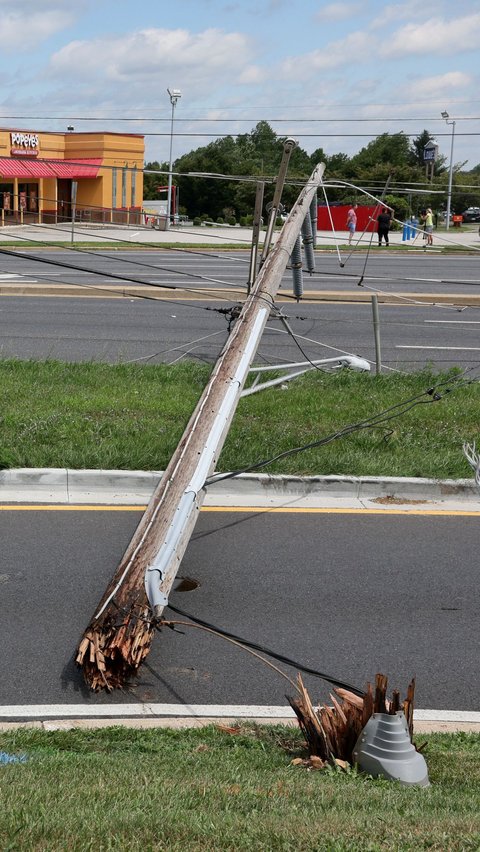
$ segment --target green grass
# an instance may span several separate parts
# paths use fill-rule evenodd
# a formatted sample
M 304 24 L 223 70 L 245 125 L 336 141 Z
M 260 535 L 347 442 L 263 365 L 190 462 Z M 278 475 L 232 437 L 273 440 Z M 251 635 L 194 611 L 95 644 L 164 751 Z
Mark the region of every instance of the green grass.
M 169 366 L 116 365 L 0 360 L 0 381 L 2 404 L 0 411 L 0 467 L 52 467 L 155 470 L 165 468 L 209 375 L 209 367 L 192 362 Z M 414 396 L 447 377 L 426 372 L 410 375 L 371 376 L 346 372 L 332 376 L 316 372 L 290 383 L 287 390 L 275 388 L 241 400 L 219 462 L 218 470 L 236 469 L 321 438 Z M 268 466 L 267 472 L 304 475 L 337 474 L 454 478 L 471 477 L 471 471 L 462 454 L 462 442 L 478 440 L 479 384 L 472 384 L 445 395 L 441 401 L 419 406 L 383 426 L 360 431 L 325 446 L 300 453 Z
M 465 734 L 424 736 L 431 787 L 426 789 L 406 788 L 394 783 L 331 769 L 317 772 L 291 765 L 292 757 L 303 754 L 303 741 L 297 729 L 244 727 L 238 735 L 227 734 L 212 727 L 184 731 L 111 728 L 95 731 L 44 732 L 27 728 L 0 734 L 0 751 L 27 754 L 27 763 L 0 766 L 0 847 L 4 850 L 129 850 L 167 850 L 173 852 L 188 850 L 253 850 L 332 850 L 336 852 L 351 850 L 478 850 L 480 846 L 480 736 Z
M 148 243 L 132 240 L 117 240 L 113 238 L 103 241 L 91 241 L 75 239 L 74 249 L 103 250 L 114 250 L 118 249 L 156 251 L 172 248 L 189 249 L 214 249 L 219 252 L 230 250 L 249 250 L 249 246 L 243 241 L 239 243 L 224 243 L 220 246 L 215 242 L 208 244 L 203 242 L 199 243 L 194 240 L 188 243 L 171 240 L 167 242 L 162 240 L 158 243 Z M 40 250 L 46 249 L 50 250 L 72 248 L 71 240 L 60 241 L 16 239 L 3 238 L 0 232 L 0 246 Z
M 175 249 L 215 250 L 216 252 L 249 250 L 249 246 L 244 241 L 218 244 L 215 240 L 210 243 L 196 241 L 193 235 L 192 240 L 188 242 L 179 242 L 172 239 L 167 242 L 163 240 L 158 243 L 147 243 L 140 240 L 118 240 L 114 239 L 99 241 L 79 240 L 75 238 L 74 249 L 87 249 L 91 251 L 139 250 L 152 251 Z M 0 246 L 11 248 L 42 250 L 46 248 L 50 250 L 72 248 L 71 240 L 40 241 L 5 237 L 0 234 Z M 462 253 L 467 254 L 475 253 L 474 249 L 466 245 L 444 244 L 440 238 L 444 237 L 449 238 L 449 233 L 443 229 L 439 229 L 434 235 L 434 243 L 433 247 L 437 253 Z M 423 248 L 423 242 L 418 239 L 414 245 L 412 241 L 401 243 L 390 243 L 390 252 L 419 250 Z M 339 247 L 345 250 L 351 248 L 347 242 L 340 244 L 319 241 L 315 252 L 336 252 Z M 384 248 L 379 248 L 375 238 L 371 244 L 355 245 L 355 253 L 371 251 L 385 253 Z M 471 231 L 471 237 L 477 237 L 477 229 Z M 372 237 L 377 238 L 375 232 Z

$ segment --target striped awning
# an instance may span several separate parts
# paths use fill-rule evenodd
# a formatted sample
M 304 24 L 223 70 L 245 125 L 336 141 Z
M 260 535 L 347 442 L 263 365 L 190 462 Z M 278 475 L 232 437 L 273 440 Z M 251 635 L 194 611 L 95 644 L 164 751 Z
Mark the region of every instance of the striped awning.
M 0 181 L 4 179 L 18 178 L 26 181 L 30 179 L 45 178 L 75 179 L 88 178 L 96 178 L 102 162 L 101 158 L 70 160 L 40 160 L 26 157 L 16 158 L 0 158 Z

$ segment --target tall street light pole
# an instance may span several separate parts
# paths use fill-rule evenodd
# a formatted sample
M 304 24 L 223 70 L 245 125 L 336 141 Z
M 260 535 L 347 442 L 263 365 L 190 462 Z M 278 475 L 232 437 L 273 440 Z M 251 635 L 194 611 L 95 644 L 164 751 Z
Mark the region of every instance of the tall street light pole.
M 449 115 L 447 111 L 443 111 L 441 114 L 446 121 L 447 125 L 452 125 L 451 149 L 450 156 L 450 160 L 449 177 L 447 199 L 446 224 L 446 229 L 449 230 L 450 220 L 452 187 L 453 167 L 453 156 L 454 146 L 455 128 L 456 124 L 455 120 L 449 120 Z
M 166 229 L 170 228 L 171 218 L 172 183 L 172 161 L 173 139 L 174 117 L 175 108 L 178 100 L 181 96 L 181 91 L 178 89 L 174 89 L 166 88 L 169 95 L 171 104 L 171 117 L 170 140 L 169 165 L 168 182 L 167 207 L 166 224 Z

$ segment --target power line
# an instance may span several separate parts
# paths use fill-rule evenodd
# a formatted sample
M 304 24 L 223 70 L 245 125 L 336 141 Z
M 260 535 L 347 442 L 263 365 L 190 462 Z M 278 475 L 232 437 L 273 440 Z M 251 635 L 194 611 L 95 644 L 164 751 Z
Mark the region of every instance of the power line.
M 138 284 L 156 289 L 171 290 L 175 291 L 179 290 L 201 295 L 206 295 L 201 289 L 184 287 L 179 287 L 172 285 L 149 282 L 137 278 L 124 276 L 111 272 L 107 272 L 57 260 L 51 260 L 47 258 L 31 255 L 16 251 L 12 251 L 0 247 L 0 253 L 15 258 L 19 258 L 36 261 L 41 263 L 84 272 L 110 278 L 124 282 Z M 75 286 L 86 287 L 93 289 L 105 289 L 86 284 L 79 282 L 75 282 Z M 163 270 L 161 271 L 176 272 L 191 277 L 198 277 L 191 274 L 173 270 Z M 210 308 L 203 306 L 196 306 L 201 310 L 206 310 L 217 311 L 220 309 Z M 170 300 L 169 304 L 183 305 L 187 307 L 183 302 L 178 302 L 174 300 Z M 136 298 L 141 297 L 141 294 L 129 293 L 129 297 Z M 219 301 L 233 301 L 222 297 L 218 296 Z M 210 298 L 212 293 L 207 291 L 207 294 Z M 215 280 L 204 277 L 204 280 Z M 154 298 L 144 295 L 143 298 Z M 188 307 L 197 307 L 189 305 Z
M 365 420 L 350 424 L 323 438 L 315 440 L 283 452 L 240 469 L 223 474 L 214 474 L 206 480 L 204 486 L 207 487 L 217 482 L 233 478 L 246 473 L 268 466 L 272 463 L 307 450 L 323 446 L 352 433 L 357 431 L 379 427 L 396 418 L 404 415 L 418 405 L 431 404 L 439 401 L 456 388 L 470 385 L 479 380 L 475 378 L 465 380 L 465 375 L 475 369 L 471 367 L 466 370 L 459 376 L 447 379 L 406 400 L 401 401 L 386 409 L 373 415 Z M 424 399 L 427 395 L 430 399 Z
M 238 636 L 199 618 L 175 606 L 170 601 L 167 605 L 169 609 L 214 633 L 226 638 L 231 639 L 236 643 L 260 652 L 296 669 L 303 672 L 326 681 L 334 686 L 348 690 L 357 695 L 363 695 L 364 690 L 344 681 L 339 680 L 330 675 L 300 663 L 265 646 L 247 639 Z M 161 620 L 158 626 L 162 626 Z
M 322 118 L 274 118 L 268 117 L 261 120 L 270 123 L 287 123 L 293 121 L 297 123 L 325 123 L 329 122 L 342 123 L 373 123 L 384 121 L 399 123 L 413 121 L 437 122 L 441 123 L 444 119 L 434 116 L 387 117 L 381 116 L 375 117 L 341 118 L 330 116 Z M 118 116 L 54 116 L 0 115 L 0 119 L 37 121 L 83 121 L 87 122 L 114 121 L 138 123 L 143 122 L 171 122 L 171 117 L 157 116 L 159 117 L 145 116 L 132 117 Z M 184 117 L 175 117 L 175 123 L 201 122 L 206 123 L 237 123 L 258 122 L 258 118 L 232 118 Z M 463 121 L 474 121 L 479 120 L 480 116 L 459 116 L 454 120 Z M 55 133 L 64 133 L 61 131 L 51 131 Z
M 375 138 L 382 134 L 374 133 L 347 133 L 343 132 L 329 133 L 310 133 L 301 131 L 300 133 L 295 132 L 295 136 L 303 138 Z M 206 137 L 209 138 L 221 138 L 224 136 L 236 137 L 253 135 L 250 133 L 222 133 L 200 132 L 175 132 L 175 137 L 198 138 Z M 170 132 L 145 132 L 140 135 L 147 137 L 170 137 Z M 454 136 L 473 137 L 480 136 L 480 132 L 476 131 L 458 131 Z M 451 137 L 451 133 L 445 132 L 437 132 L 435 137 Z M 416 133 L 405 133 L 404 136 L 412 138 L 421 134 L 417 131 Z M 288 134 L 273 134 L 279 139 L 283 139 Z M 295 123 L 291 120 L 290 124 Z

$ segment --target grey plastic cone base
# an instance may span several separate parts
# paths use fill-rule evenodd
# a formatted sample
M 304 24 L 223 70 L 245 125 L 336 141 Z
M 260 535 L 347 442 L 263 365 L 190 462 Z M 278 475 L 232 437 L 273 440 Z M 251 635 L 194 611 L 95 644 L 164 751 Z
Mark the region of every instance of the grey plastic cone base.
M 428 770 L 424 757 L 416 751 L 410 740 L 407 723 L 403 711 L 393 715 L 382 713 L 374 713 L 362 731 L 353 750 L 354 761 L 362 771 L 366 772 L 374 777 L 381 777 L 391 780 L 395 780 L 405 785 L 429 786 Z

